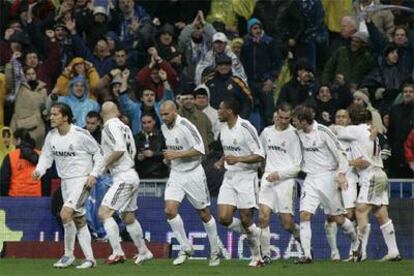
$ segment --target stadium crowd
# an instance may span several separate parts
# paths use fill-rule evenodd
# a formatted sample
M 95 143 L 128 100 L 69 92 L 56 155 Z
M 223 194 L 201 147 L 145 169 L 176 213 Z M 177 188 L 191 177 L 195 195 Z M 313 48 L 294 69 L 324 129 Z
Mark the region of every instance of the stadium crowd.
M 211 196 L 217 196 L 225 172 L 215 167 L 222 157 L 223 127 L 223 102 L 236 101 L 240 117 L 249 121 L 259 133 L 273 123 L 275 110 L 291 111 L 300 106 L 311 112 L 313 117 L 300 116 L 309 123 L 314 119 L 320 124 L 334 129 L 339 114 L 348 108 L 351 118 L 357 108 L 368 110 L 372 132 L 378 137 L 384 169 L 390 178 L 414 178 L 414 5 L 412 1 L 396 0 L 296 0 L 184 1 L 116 0 L 100 1 L 78 0 L 0 0 L 0 125 L 1 196 L 49 196 L 52 179 L 56 178 L 56 169 L 51 169 L 40 179 L 32 179 L 46 135 L 52 130 L 50 123 L 51 108 L 60 102 L 70 107 L 75 125 L 88 131 L 101 144 L 104 121 L 101 115 L 121 111 L 119 119 L 131 128 L 136 147 L 135 168 L 141 179 L 167 179 L 170 170 L 165 161 L 166 140 L 161 127 L 174 101 L 178 107 L 177 114 L 194 125 L 202 140 L 204 155 L 202 162 Z M 232 222 L 220 216 L 220 223 L 231 228 Z M 200 214 L 201 219 L 207 224 L 211 217 Z M 177 218 L 176 209 L 171 215 L 170 222 Z M 116 107 L 109 107 L 108 101 L 115 103 Z M 106 101 L 108 111 L 102 111 Z M 292 225 L 286 228 L 297 232 Z M 346 225 L 349 221 L 342 222 L 337 225 Z

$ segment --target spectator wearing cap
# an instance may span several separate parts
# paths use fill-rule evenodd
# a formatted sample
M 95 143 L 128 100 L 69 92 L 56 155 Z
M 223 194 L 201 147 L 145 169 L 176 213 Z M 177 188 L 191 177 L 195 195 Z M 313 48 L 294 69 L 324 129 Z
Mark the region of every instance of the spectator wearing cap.
M 279 105 L 284 102 L 288 103 L 293 107 L 304 103 L 309 101 L 314 102 L 318 87 L 314 77 L 313 71 L 307 60 L 298 60 L 293 67 L 293 71 L 292 78 L 286 84 L 282 86 L 280 94 L 277 103 Z
M 210 94 L 210 104 L 213 108 L 218 109 L 220 102 L 229 98 L 233 98 L 238 101 L 240 108 L 239 114 L 242 118 L 247 119 L 249 118 L 253 105 L 253 98 L 247 85 L 239 76 L 233 76 L 232 69 L 232 58 L 224 54 L 216 56 L 215 62 L 216 68 L 213 76 L 209 77 L 205 84 L 209 88 Z M 208 67 L 206 70 L 210 70 Z
M 85 77 L 88 83 L 88 88 L 89 86 L 90 92 L 89 97 L 96 100 L 97 96 L 96 90 L 100 79 L 98 74 L 92 63 L 89 62 L 80 57 L 77 57 L 72 60 L 62 73 L 57 80 L 54 93 L 58 95 L 64 96 L 68 95 L 68 85 L 70 81 L 77 76 L 81 75 Z
M 369 11 L 369 9 L 373 8 L 377 5 L 382 4 L 380 0 L 357 0 L 353 1 L 352 14 L 356 21 L 358 27 L 358 31 L 368 32 L 367 27 L 368 21 L 373 23 L 380 32 L 387 37 L 388 41 L 392 39 L 392 35 L 394 31 L 394 16 L 391 9 L 380 9 L 373 11 Z
M 410 74 L 411 73 L 406 71 L 399 61 L 398 49 L 396 45 L 391 44 L 384 49 L 382 62 L 375 67 L 364 79 L 360 85 L 363 88 L 368 88 L 370 93 L 370 97 L 373 101 L 375 106 L 377 106 L 382 113 L 389 109 L 391 105 L 400 92 L 403 84 L 412 81 Z
M 212 47 L 212 37 L 216 31 L 212 25 L 204 20 L 204 16 L 202 12 L 198 12 L 192 23 L 185 26 L 183 30 L 182 30 L 178 39 L 178 50 L 183 53 L 184 58 L 185 62 L 185 67 L 184 69 L 188 79 L 193 80 L 195 79 L 196 66 Z
M 200 84 L 194 91 L 196 108 L 206 114 L 208 118 L 209 118 L 212 125 L 212 128 L 214 136 L 214 140 L 217 140 L 220 132 L 220 123 L 218 117 L 217 110 L 210 106 L 210 93 L 209 88 L 204 84 Z
M 164 83 L 163 88 L 164 90 L 162 94 L 163 96 L 162 98 L 158 98 L 155 91 L 150 89 L 143 89 L 139 98 L 139 100 L 135 101 L 132 100 L 125 89 L 121 90 L 119 95 L 120 107 L 121 112 L 127 116 L 131 124 L 131 128 L 134 135 L 138 133 L 142 130 L 141 119 L 142 114 L 148 112 L 155 113 L 160 123 L 161 122 L 160 109 L 161 101 L 168 100 L 172 100 L 174 96 L 171 88 L 168 83 L 167 78 L 167 73 L 162 69 L 157 70 L 158 77 L 160 81 Z
M 404 85 L 402 89 L 403 97 L 403 102 L 392 107 L 389 117 L 389 128 L 387 134 L 391 147 L 392 156 L 390 162 L 390 177 L 395 178 L 412 178 L 412 174 L 408 165 L 404 157 L 404 142 L 409 134 L 414 128 L 414 83 L 409 83 Z
M 322 76 L 322 83 L 326 85 L 331 85 L 340 76 L 346 83 L 353 84 L 359 84 L 366 75 L 367 75 L 374 65 L 374 60 L 367 45 L 369 40 L 368 33 L 362 32 L 357 32 L 352 35 L 352 39 L 349 46 L 343 46 L 337 49 L 329 59 L 326 64 Z
M 257 101 L 257 106 L 266 125 L 272 124 L 273 119 L 274 106 L 273 91 L 273 84 L 277 78 L 283 63 L 283 55 L 281 45 L 274 39 L 264 33 L 263 27 L 261 21 L 256 18 L 251 18 L 247 23 L 248 34 L 245 37 L 241 52 L 241 61 L 247 74 L 248 84 L 253 94 L 254 99 Z
M 218 32 L 214 34 L 212 39 L 213 43 L 212 49 L 208 51 L 205 55 L 197 65 L 195 75 L 195 84 L 197 85 L 201 84 L 201 80 L 202 72 L 208 67 L 215 67 L 216 65 L 215 61 L 217 56 L 224 55 L 230 57 L 232 62 L 231 67 L 234 76 L 236 76 L 243 80 L 247 84 L 247 78 L 243 67 L 240 61 L 235 54 L 231 51 L 230 46 L 227 46 L 228 40 L 225 34 L 221 32 Z
M 201 136 L 204 144 L 206 154 L 208 154 L 210 144 L 214 141 L 214 137 L 212 125 L 210 120 L 207 115 L 196 107 L 195 100 L 195 96 L 192 87 L 188 87 L 181 95 L 180 100 L 181 104 L 178 111 L 179 115 L 187 119 L 195 125 Z

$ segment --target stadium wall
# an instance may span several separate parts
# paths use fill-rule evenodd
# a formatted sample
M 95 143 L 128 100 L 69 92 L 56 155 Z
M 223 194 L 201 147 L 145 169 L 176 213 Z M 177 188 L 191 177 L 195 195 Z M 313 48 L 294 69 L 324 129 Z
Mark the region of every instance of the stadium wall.
M 50 198 L 16 198 L 0 197 L 0 245 L 5 241 L 61 241 L 63 236 L 61 228 L 50 210 L 51 202 Z M 147 240 L 151 241 L 172 243 L 172 256 L 176 256 L 178 249 L 177 242 L 172 236 L 171 230 L 164 217 L 164 200 L 159 197 L 142 197 L 138 199 L 139 205 L 138 216 L 144 230 Z M 400 199 L 392 198 L 390 212 L 396 231 L 397 241 L 402 257 L 406 259 L 414 259 L 414 199 Z M 185 200 L 180 209 L 180 214 L 184 221 L 185 227 L 190 240 L 193 244 L 195 251 L 195 258 L 205 258 L 209 255 L 208 240 L 202 224 L 189 202 Z M 272 257 L 276 259 L 281 258 L 286 258 L 297 255 L 297 247 L 293 238 L 282 229 L 280 224 L 274 215 L 271 224 L 272 242 Z M 226 249 L 226 258 L 248 258 L 250 254 L 245 237 L 227 231 L 224 227 L 218 226 L 219 237 Z M 319 211 L 312 220 L 313 235 L 312 240 L 315 257 L 319 259 L 324 258 L 329 258 L 330 254 L 324 231 L 324 217 L 323 212 Z M 368 248 L 368 257 L 374 259 L 379 258 L 386 254 L 386 247 L 378 225 L 371 216 L 372 228 Z M 343 234 L 338 233 L 338 245 L 342 257 L 346 257 L 349 249 L 349 242 Z M 212 199 L 211 214 L 217 214 L 216 200 Z

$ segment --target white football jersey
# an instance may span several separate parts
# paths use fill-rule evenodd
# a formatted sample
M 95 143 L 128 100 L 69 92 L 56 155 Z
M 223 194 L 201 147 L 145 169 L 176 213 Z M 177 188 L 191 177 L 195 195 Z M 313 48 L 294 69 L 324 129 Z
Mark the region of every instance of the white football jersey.
M 170 130 L 164 123 L 161 127 L 162 132 L 165 138 L 166 144 L 167 149 L 181 151 L 188 150 L 193 148 L 197 151 L 204 155 L 205 154 L 204 145 L 202 138 L 197 129 L 190 121 L 183 117 L 177 114 L 174 126 Z M 189 158 L 183 158 L 175 159 L 171 161 L 171 170 L 178 171 L 189 171 L 195 168 L 201 164 L 201 155 Z
M 136 153 L 136 148 L 134 138 L 131 129 L 121 121 L 117 118 L 113 118 L 105 122 L 104 127 L 102 133 L 101 143 L 104 154 L 105 160 L 113 151 L 122 151 L 125 153 L 116 162 L 112 163 L 109 169 L 112 175 L 127 171 L 133 168 L 135 164 L 134 160 Z
M 220 138 L 224 153 L 225 156 L 229 155 L 238 156 L 245 156 L 253 154 L 256 154 L 260 156 L 265 157 L 264 151 L 262 146 L 258 135 L 256 129 L 252 126 L 250 122 L 239 117 L 238 117 L 235 125 L 230 129 L 227 123 L 222 124 L 220 132 Z M 225 162 L 225 168 L 230 171 L 243 171 L 250 170 L 255 172 L 261 163 L 258 162 L 249 164 L 240 162 L 233 165 L 230 165 Z
M 302 146 L 303 163 L 302 170 L 308 174 L 313 175 L 317 175 L 329 171 L 335 171 L 343 173 L 346 173 L 348 166 L 348 162 L 343 147 L 335 135 L 329 128 L 314 121 L 313 120 L 311 133 L 306 133 L 302 130 L 298 131 L 299 136 Z
M 103 173 L 104 165 L 103 153 L 99 145 L 88 131 L 77 126 L 71 124 L 69 132 L 64 135 L 60 135 L 57 129 L 51 130 L 46 137 L 36 169 L 36 170 L 42 177 L 55 160 L 58 174 L 60 178 L 67 179 L 77 177 L 84 177 L 90 175 L 97 177 Z
M 299 138 L 294 127 L 290 125 L 288 128 L 282 131 L 276 129 L 274 125 L 265 128 L 261 133 L 260 137 L 266 156 L 266 161 L 265 172 L 278 172 L 281 180 L 288 178 L 296 177 L 300 169 L 302 157 L 300 142 Z
M 366 124 L 361 124 L 359 125 L 353 125 L 345 127 L 337 127 L 336 129 L 338 138 L 351 142 L 352 150 L 352 159 L 356 159 L 360 157 L 370 162 L 372 166 L 376 167 L 383 168 L 383 164 L 381 156 L 381 150 L 378 137 L 373 141 L 371 138 L 370 126 Z

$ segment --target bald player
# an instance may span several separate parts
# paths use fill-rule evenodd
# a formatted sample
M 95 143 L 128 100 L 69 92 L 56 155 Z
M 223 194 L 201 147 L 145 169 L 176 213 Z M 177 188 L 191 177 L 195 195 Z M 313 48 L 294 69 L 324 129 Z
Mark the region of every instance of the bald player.
M 160 114 L 164 123 L 161 127 L 162 132 L 165 138 L 167 149 L 164 153 L 164 162 L 171 167 L 170 175 L 165 190 L 165 211 L 167 219 L 181 247 L 178 257 L 173 262 L 174 265 L 179 265 L 184 263 L 193 252 L 193 248 L 187 238 L 183 222 L 178 211 L 179 205 L 185 196 L 198 212 L 208 236 L 211 256 L 209 266 L 216 266 L 220 264 L 221 251 L 218 245 L 218 240 L 216 223 L 214 218 L 209 212 L 210 199 L 205 174 L 201 162 L 202 157 L 205 153 L 203 141 L 200 134 L 195 126 L 188 120 L 178 115 L 174 102 L 170 101 L 166 101 L 161 105 Z
M 105 102 L 102 107 L 101 115 L 104 121 L 104 127 L 102 133 L 102 147 L 104 152 L 105 166 L 110 172 L 113 177 L 113 184 L 107 192 L 103 200 L 99 211 L 99 215 L 102 220 L 110 242 L 113 252 L 104 263 L 111 264 L 121 263 L 127 260 L 120 244 L 119 233 L 119 228 L 112 216 L 115 211 L 119 211 L 130 236 L 137 248 L 139 253 L 136 258 L 135 263 L 139 265 L 148 260 L 152 259 L 153 255 L 146 246 L 143 236 L 143 231 L 140 224 L 135 217 L 135 211 L 137 208 L 137 201 L 139 182 L 139 178 L 137 173 L 134 168 L 134 163 L 136 152 L 135 144 L 132 132 L 130 128 L 119 120 L 120 113 L 116 105 L 112 102 Z

